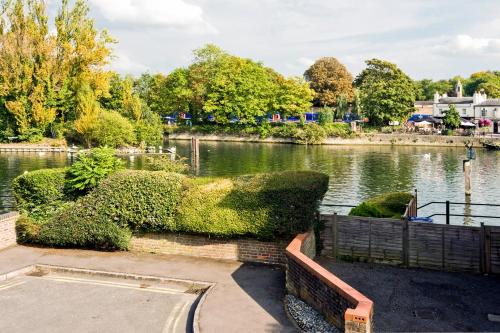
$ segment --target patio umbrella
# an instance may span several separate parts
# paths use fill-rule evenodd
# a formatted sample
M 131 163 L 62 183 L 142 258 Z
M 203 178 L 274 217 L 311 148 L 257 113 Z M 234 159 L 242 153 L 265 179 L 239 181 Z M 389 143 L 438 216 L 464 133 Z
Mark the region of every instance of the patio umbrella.
M 476 127 L 476 125 L 468 120 L 464 119 L 461 119 L 461 125 L 459 126 L 464 127 Z
M 416 122 L 415 121 L 415 126 L 420 126 L 418 127 L 423 126 L 432 125 L 433 123 L 427 120 L 422 120 L 424 121 Z

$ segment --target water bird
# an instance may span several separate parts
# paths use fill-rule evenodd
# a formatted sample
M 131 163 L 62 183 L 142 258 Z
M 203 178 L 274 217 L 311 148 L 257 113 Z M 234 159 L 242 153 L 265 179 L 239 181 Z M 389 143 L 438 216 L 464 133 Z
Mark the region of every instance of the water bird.
M 426 160 L 430 160 L 431 158 L 431 154 L 429 153 L 427 153 L 423 155 L 424 159 Z

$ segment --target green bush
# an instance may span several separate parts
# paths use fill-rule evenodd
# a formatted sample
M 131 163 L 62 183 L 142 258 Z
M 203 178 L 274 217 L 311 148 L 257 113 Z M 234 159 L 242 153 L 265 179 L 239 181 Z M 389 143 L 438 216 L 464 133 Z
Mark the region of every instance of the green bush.
M 83 194 L 96 187 L 101 181 L 114 172 L 123 168 L 124 162 L 114 156 L 114 149 L 108 148 L 95 148 L 87 152 L 78 154 L 76 162 L 68 169 L 67 183 L 70 191 Z
M 395 193 L 388 193 L 369 199 L 358 206 L 352 209 L 349 215 L 354 216 L 374 217 L 381 218 L 391 218 L 400 219 L 402 215 L 404 215 L 407 206 L 413 197 L 412 194 L 401 192 Z
M 303 126 L 303 128 L 298 131 L 295 136 L 296 142 L 300 144 L 320 144 L 327 138 L 327 134 L 324 128 L 317 124 L 311 123 L 312 124 L 307 124 Z
M 118 113 L 114 111 L 101 111 L 98 120 L 92 132 L 92 141 L 99 146 L 108 146 L 114 148 L 134 144 L 136 140 L 136 134 L 133 126 L 129 120 Z
M 326 132 L 328 137 L 336 137 L 347 138 L 352 136 L 353 134 L 350 128 L 350 124 L 344 123 L 330 123 L 332 124 L 327 124 L 323 126 Z
M 94 219 L 92 216 L 92 210 L 84 206 L 81 198 L 77 203 L 72 203 L 48 220 L 40 225 L 34 227 L 30 230 L 25 227 L 22 229 L 37 233 L 29 235 L 31 239 L 30 243 L 42 244 L 57 247 L 66 247 L 91 248 L 109 250 L 127 250 L 130 242 L 131 232 L 128 228 L 121 227 L 111 219 L 101 219 L 97 213 Z M 18 234 L 22 231 L 18 223 Z
M 293 171 L 279 173 L 244 176 L 228 179 L 197 179 L 189 180 L 178 210 L 178 231 L 222 237 L 252 236 L 261 239 L 288 238 L 309 229 L 314 223 L 319 202 L 328 189 L 328 176 L 322 173 Z
M 163 140 L 163 124 L 161 119 L 159 115 L 153 114 L 148 117 L 148 119 L 138 121 L 135 125 L 135 129 L 137 140 L 141 145 L 150 146 L 158 145 L 162 144 Z
M 60 206 L 61 203 L 65 201 L 65 185 L 66 169 L 63 168 L 59 169 L 46 169 L 29 172 L 15 178 L 12 183 L 12 189 L 17 202 L 17 206 L 21 211 L 30 213 L 39 212 L 41 213 L 45 210 L 52 210 L 56 207 Z
M 322 126 L 333 123 L 334 119 L 334 113 L 332 109 L 333 108 L 325 107 L 318 111 L 318 124 L 320 124 Z
M 134 231 L 175 231 L 175 212 L 181 196 L 182 184 L 184 177 L 180 174 L 161 172 L 135 171 L 127 170 L 111 175 L 94 190 L 84 197 L 77 201 L 76 206 L 71 208 L 74 214 L 68 214 L 61 217 L 76 222 L 80 220 L 94 221 L 98 223 L 112 222 L 122 228 L 129 228 Z
M 189 166 L 186 162 L 186 158 L 182 158 L 174 160 L 171 160 L 170 156 L 162 155 L 152 156 L 146 158 L 145 164 L 145 168 L 150 171 L 160 171 L 177 173 L 181 173 L 181 174 L 189 172 Z

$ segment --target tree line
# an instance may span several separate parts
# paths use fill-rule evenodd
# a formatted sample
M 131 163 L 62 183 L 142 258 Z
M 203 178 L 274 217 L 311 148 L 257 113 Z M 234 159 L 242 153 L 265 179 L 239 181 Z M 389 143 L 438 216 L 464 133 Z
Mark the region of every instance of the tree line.
M 414 81 L 393 63 L 377 59 L 366 60 L 366 67 L 357 77 L 353 77 L 342 63 L 332 57 L 320 58 L 300 77 L 286 77 L 257 61 L 232 55 L 216 46 L 210 44 L 194 51 L 194 58 L 189 66 L 175 69 L 169 74 L 144 74 L 139 77 L 122 76 L 107 69 L 112 60 L 112 47 L 116 42 L 106 30 L 98 30 L 89 14 L 87 0 L 61 0 L 60 8 L 53 22 L 49 22 L 45 0 L 2 0 L 0 20 L 0 140 L 5 141 L 14 138 L 25 141 L 36 141 L 44 137 L 63 138 L 89 146 L 96 145 L 116 146 L 138 144 L 152 145 L 161 140 L 163 129 L 161 116 L 186 113 L 192 115 L 192 122 L 213 123 L 225 126 L 235 121 L 246 126 L 259 126 L 271 114 L 279 114 L 284 118 L 292 116 L 300 118 L 314 106 L 334 110 L 336 118 L 341 118 L 345 112 L 350 111 L 367 118 L 374 125 L 383 126 L 394 120 L 402 121 L 413 112 L 415 99 L 431 99 L 436 90 L 442 92 L 451 91 L 457 79 L 434 82 L 430 80 Z M 466 93 L 482 89 L 494 98 L 500 95 L 500 72 L 482 72 L 463 80 Z

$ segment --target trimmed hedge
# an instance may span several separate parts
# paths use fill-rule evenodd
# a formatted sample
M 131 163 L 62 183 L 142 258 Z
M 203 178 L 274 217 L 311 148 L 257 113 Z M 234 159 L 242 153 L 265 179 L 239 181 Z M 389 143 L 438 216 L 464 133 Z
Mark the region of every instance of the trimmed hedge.
M 67 169 L 63 168 L 58 169 L 44 169 L 30 172 L 19 176 L 12 181 L 12 189 L 17 202 L 17 205 L 20 210 L 31 212 L 40 208 L 58 207 L 65 199 L 65 181 Z
M 387 193 L 370 199 L 362 203 L 358 206 L 352 209 L 349 215 L 354 216 L 400 219 L 402 215 L 404 215 L 407 206 L 413 197 L 411 193 L 397 192 L 395 193 Z
M 181 232 L 228 238 L 245 236 L 266 240 L 278 238 L 290 238 L 314 225 L 317 219 L 316 213 L 320 201 L 328 188 L 328 176 L 322 173 L 301 171 L 254 175 L 231 178 L 188 178 L 184 175 L 173 173 L 129 170 L 112 174 L 90 193 L 74 202 L 65 204 L 40 222 L 27 217 L 23 218 L 19 221 L 17 230 L 20 241 L 60 247 L 76 247 L 106 249 L 127 249 L 132 232 Z
M 105 250 L 127 250 L 132 233 L 129 229 L 120 227 L 112 221 L 100 221 L 89 219 L 74 219 L 76 203 L 69 203 L 65 208 L 54 214 L 54 216 L 46 221 L 42 222 L 36 222 L 25 216 L 21 217 L 17 222 L 16 229 L 19 243 L 27 243 L 58 247 L 91 248 Z
M 70 223 L 82 220 L 90 222 L 103 223 L 112 222 L 121 228 L 128 228 L 133 231 L 175 231 L 175 214 L 177 205 L 180 199 L 184 176 L 174 173 L 139 171 L 128 170 L 111 175 L 99 185 L 96 189 L 77 201 L 74 207 L 71 207 L 71 214 L 61 214 L 64 216 L 57 217 Z
M 289 238 L 310 228 L 316 220 L 317 209 L 320 201 L 327 191 L 329 179 L 327 175 L 321 173 L 304 171 L 287 172 L 238 177 L 227 179 L 194 179 L 189 182 L 178 209 L 178 231 L 222 237 L 248 236 L 268 240 L 278 238 Z

